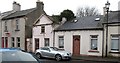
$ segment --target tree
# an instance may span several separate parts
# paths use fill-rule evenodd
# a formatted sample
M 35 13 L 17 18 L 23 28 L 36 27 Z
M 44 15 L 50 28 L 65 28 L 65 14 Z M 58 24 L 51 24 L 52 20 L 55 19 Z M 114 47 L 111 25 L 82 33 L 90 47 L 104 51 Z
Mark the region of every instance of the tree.
M 60 22 L 62 19 L 62 17 L 64 17 L 68 20 L 67 21 L 73 20 L 71 19 L 75 18 L 73 11 L 66 9 L 68 10 L 63 10 L 63 12 L 61 12 L 60 17 Z
M 83 7 L 85 8 L 81 7 L 77 9 L 76 17 L 77 16 L 78 17 L 91 16 L 99 15 L 99 14 L 98 10 L 94 7 L 89 8 L 91 7 Z

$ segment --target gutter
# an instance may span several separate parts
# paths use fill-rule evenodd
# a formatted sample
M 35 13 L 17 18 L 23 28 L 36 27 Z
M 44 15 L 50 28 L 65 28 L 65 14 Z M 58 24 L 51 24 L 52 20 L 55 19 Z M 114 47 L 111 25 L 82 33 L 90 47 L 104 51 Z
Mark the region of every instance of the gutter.
M 85 29 L 63 29 L 59 30 L 58 28 L 58 30 L 54 30 L 55 32 L 60 31 L 71 31 L 82 30 L 103 30 L 103 28 L 89 28 Z

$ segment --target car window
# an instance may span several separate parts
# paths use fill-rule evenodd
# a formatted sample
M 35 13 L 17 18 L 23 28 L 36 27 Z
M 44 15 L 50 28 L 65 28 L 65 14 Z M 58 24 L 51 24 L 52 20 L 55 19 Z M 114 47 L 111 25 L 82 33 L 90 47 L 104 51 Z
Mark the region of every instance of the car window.
M 55 47 L 49 47 L 53 50 L 58 51 L 59 49 Z
M 41 48 L 41 50 L 49 50 L 49 48 Z

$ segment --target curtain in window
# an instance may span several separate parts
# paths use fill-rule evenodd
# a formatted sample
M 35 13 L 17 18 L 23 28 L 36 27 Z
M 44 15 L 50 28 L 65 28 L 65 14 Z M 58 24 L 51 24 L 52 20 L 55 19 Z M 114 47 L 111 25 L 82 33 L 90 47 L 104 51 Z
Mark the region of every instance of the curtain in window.
M 91 39 L 91 49 L 93 50 L 97 50 L 97 39 Z

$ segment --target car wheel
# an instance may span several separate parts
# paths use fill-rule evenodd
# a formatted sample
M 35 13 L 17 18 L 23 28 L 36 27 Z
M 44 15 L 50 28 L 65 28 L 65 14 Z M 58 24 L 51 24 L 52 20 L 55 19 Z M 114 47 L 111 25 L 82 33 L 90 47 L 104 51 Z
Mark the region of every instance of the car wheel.
M 58 61 L 62 60 L 62 59 L 61 55 L 56 55 L 55 57 L 56 61 Z
M 36 55 L 39 59 L 42 58 L 41 54 L 40 53 L 36 53 Z

